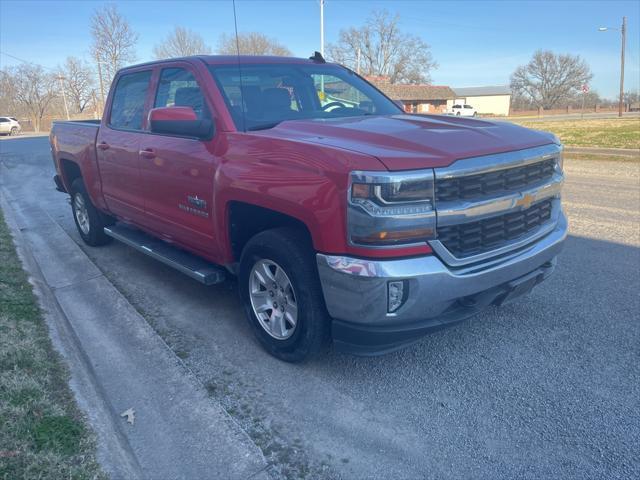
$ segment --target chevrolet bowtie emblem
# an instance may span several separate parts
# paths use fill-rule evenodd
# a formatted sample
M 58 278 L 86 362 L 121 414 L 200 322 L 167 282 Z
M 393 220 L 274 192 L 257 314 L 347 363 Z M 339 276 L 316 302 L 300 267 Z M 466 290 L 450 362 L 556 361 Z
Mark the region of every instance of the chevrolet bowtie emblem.
M 523 207 L 526 209 L 530 207 L 531 205 L 535 200 L 536 199 L 534 195 L 530 194 L 525 194 L 521 198 L 517 200 L 515 205 L 518 206 Z

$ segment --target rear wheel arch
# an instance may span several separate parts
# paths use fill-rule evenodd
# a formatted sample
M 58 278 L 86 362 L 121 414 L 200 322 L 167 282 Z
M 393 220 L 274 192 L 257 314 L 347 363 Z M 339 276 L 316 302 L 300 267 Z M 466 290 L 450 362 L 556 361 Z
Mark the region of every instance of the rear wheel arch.
M 60 165 L 61 171 L 65 186 L 68 192 L 69 191 L 74 181 L 79 178 L 83 178 L 81 170 L 79 164 L 75 161 L 64 158 L 60 158 Z

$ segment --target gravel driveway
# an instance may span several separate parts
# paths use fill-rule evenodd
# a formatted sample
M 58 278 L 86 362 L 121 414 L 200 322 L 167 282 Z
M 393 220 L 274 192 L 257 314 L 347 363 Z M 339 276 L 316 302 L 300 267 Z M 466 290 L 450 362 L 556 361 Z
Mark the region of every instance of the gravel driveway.
M 640 478 L 640 461 L 637 454 L 640 443 L 640 162 L 566 161 L 565 205 L 570 219 L 570 235 L 556 273 L 529 296 L 499 309 L 493 308 L 463 324 L 430 336 L 402 351 L 378 358 L 358 358 L 327 351 L 319 360 L 303 365 L 284 364 L 263 352 L 254 340 L 242 314 L 234 282 L 208 288 L 118 243 L 100 248 L 81 247 L 207 386 L 210 395 L 220 400 L 230 414 L 235 416 L 273 463 L 273 477 L 373 479 L 432 478 Z M 53 170 L 46 137 L 2 141 L 0 182 L 15 198 L 35 199 L 80 244 L 65 196 L 53 191 Z

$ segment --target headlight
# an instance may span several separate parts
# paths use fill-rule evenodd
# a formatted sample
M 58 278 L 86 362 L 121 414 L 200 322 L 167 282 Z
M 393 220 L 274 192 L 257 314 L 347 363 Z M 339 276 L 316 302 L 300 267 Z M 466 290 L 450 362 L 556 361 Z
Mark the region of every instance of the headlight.
M 403 172 L 396 174 L 381 172 L 352 172 L 348 203 L 349 204 L 348 217 L 350 241 L 354 245 L 373 246 L 391 246 L 421 242 L 435 237 L 435 212 L 433 207 L 434 191 L 434 175 L 432 170 L 413 172 Z

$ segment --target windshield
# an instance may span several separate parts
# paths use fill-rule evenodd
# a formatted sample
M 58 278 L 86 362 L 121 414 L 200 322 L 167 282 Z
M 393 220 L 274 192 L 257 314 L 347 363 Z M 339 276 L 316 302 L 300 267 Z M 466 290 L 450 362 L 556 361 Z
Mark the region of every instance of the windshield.
M 308 119 L 325 119 L 371 115 L 387 115 L 403 113 L 399 107 L 369 84 L 352 72 L 342 67 L 326 64 L 245 64 L 240 66 L 236 65 L 213 65 L 209 68 L 223 95 L 238 130 L 256 130 L 270 128 L 285 120 Z

